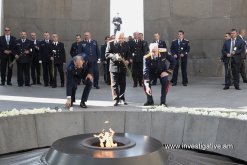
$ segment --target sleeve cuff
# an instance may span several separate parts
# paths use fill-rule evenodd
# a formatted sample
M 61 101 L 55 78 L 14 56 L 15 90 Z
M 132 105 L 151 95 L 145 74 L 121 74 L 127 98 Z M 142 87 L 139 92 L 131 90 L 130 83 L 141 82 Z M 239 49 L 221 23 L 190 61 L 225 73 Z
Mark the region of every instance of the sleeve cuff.
M 67 96 L 67 99 L 71 99 L 71 96 Z

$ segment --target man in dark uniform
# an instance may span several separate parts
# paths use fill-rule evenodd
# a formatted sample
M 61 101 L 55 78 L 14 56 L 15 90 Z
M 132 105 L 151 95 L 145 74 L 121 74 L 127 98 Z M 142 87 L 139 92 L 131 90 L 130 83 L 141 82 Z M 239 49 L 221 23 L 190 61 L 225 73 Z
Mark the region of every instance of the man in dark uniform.
M 222 53 L 224 58 L 228 58 L 229 65 L 227 66 L 231 68 L 231 69 L 233 77 L 233 83 L 235 87 L 236 90 L 240 90 L 239 83 L 240 75 L 239 77 L 240 70 L 241 60 L 241 54 L 245 52 L 245 46 L 241 40 L 237 39 L 237 33 L 236 29 L 232 29 L 231 34 L 231 39 L 225 41 L 225 42 L 222 49 Z M 231 79 L 228 75 L 227 73 L 226 80 L 227 78 L 225 86 L 223 89 L 225 90 L 229 89 L 229 88 L 231 84 Z M 227 70 L 230 68 L 226 68 Z
M 59 38 L 58 34 L 53 34 L 52 36 L 52 40 L 53 40 L 51 45 L 52 55 L 50 58 L 51 58 L 52 66 L 51 65 L 52 77 L 52 88 L 56 88 L 57 86 L 57 79 L 56 81 L 57 72 L 58 70 L 60 77 L 61 83 L 61 87 L 64 87 L 64 73 L 63 66 L 64 66 L 66 62 L 66 58 L 64 44 L 61 42 L 59 42 Z
M 117 106 L 121 100 L 126 105 L 125 99 L 126 79 L 126 74 L 127 68 L 131 58 L 131 55 L 128 43 L 124 41 L 124 33 L 117 33 L 114 41 L 112 41 L 108 42 L 106 50 L 106 59 L 110 59 L 110 70 L 109 68 L 111 80 L 111 87 L 113 99 L 115 101 L 114 106 Z
M 145 54 L 148 54 L 149 50 L 148 42 L 144 40 L 144 38 L 143 33 L 139 33 L 139 41 L 140 39 L 143 43 L 143 45 L 145 49 Z
M 160 41 L 160 37 L 159 33 L 155 33 L 154 35 L 154 39 L 153 43 L 158 43 L 158 48 L 163 48 L 167 49 L 167 46 L 165 41 L 161 40 Z M 155 77 L 155 75 L 153 75 L 154 77 L 149 78 L 151 79 L 151 83 L 152 85 L 156 85 L 157 83 L 157 77 Z
M 75 42 L 71 45 L 70 54 L 72 58 L 77 55 L 79 54 L 79 52 L 78 47 L 81 41 L 81 36 L 82 35 L 78 34 L 76 36 L 76 42 Z
M 12 75 L 12 70 L 13 66 L 14 65 L 10 66 L 10 63 L 12 63 L 15 57 L 14 56 L 13 52 L 12 52 L 14 47 L 16 38 L 12 36 L 11 35 L 11 30 L 9 27 L 5 27 L 4 31 L 4 35 L 0 37 L 0 50 L 1 68 L 1 86 L 5 85 L 6 79 L 6 70 L 7 72 L 7 85 L 12 85 L 11 81 Z
M 171 82 L 173 83 L 172 86 L 176 86 L 177 84 L 178 74 L 179 66 L 181 63 L 182 81 L 183 86 L 187 86 L 188 82 L 187 73 L 187 63 L 188 55 L 190 51 L 190 47 L 189 42 L 188 40 L 184 39 L 184 31 L 180 30 L 181 31 L 178 31 L 177 39 L 172 41 L 171 48 L 171 54 L 173 55 L 177 62 L 176 67 L 175 67 Z
M 33 46 L 32 51 L 33 49 L 32 53 L 31 68 L 31 72 L 32 84 L 30 85 L 41 84 L 40 80 L 40 76 L 41 72 L 40 71 L 41 67 L 40 69 L 39 56 L 39 47 L 40 41 L 37 40 L 37 38 L 36 33 L 32 32 L 34 33 L 31 33 L 32 43 L 32 48 Z
M 137 87 L 138 83 L 142 88 L 143 74 L 143 57 L 145 54 L 145 48 L 143 43 L 140 39 L 139 41 L 139 32 L 134 32 L 133 34 L 134 38 L 133 40 L 128 42 L 129 43 L 130 51 L 131 55 L 132 53 L 132 77 L 134 82 L 133 87 Z
M 121 18 L 119 15 L 119 13 L 117 13 L 117 14 L 113 19 L 112 23 L 114 24 L 114 35 L 116 35 L 116 32 L 121 30 L 122 19 Z
M 92 83 L 93 79 L 92 74 L 92 68 L 91 64 L 87 58 L 87 55 L 83 54 L 73 57 L 73 59 L 69 64 L 67 68 L 67 79 L 66 92 L 67 98 L 66 107 L 70 108 L 71 106 L 72 108 L 74 101 L 75 103 L 75 98 L 77 87 L 78 82 L 81 81 L 82 78 L 86 86 L 85 87 L 82 95 L 81 100 L 80 106 L 83 108 L 87 108 L 87 105 L 84 103 L 87 101 L 90 91 L 92 87 Z
M 93 70 L 93 86 L 97 89 L 99 89 L 100 88 L 98 84 L 99 78 L 99 74 L 98 63 L 100 63 L 100 53 L 97 41 L 92 39 L 91 37 L 91 33 L 89 32 L 85 32 L 84 35 L 84 40 L 82 41 L 81 42 L 78 49 L 79 49 L 79 53 L 84 53 L 89 56 L 88 57 L 92 64 Z
M 20 39 L 19 39 L 16 41 L 14 49 L 15 57 L 17 61 L 17 78 L 18 86 L 21 87 L 22 87 L 25 82 L 25 86 L 30 86 L 30 64 L 32 57 L 32 43 L 31 41 L 27 39 L 27 33 L 23 31 L 23 32 L 20 33 Z M 24 81 L 23 78 L 23 73 L 24 75 Z
M 243 54 L 242 52 L 241 60 L 242 58 L 240 68 L 240 74 L 242 78 L 244 83 L 247 83 L 247 80 L 245 68 L 246 68 L 245 65 L 246 55 L 247 51 L 246 51 L 247 43 L 245 39 L 244 38 L 246 34 L 246 30 L 244 29 L 240 29 L 239 34 L 237 38 L 238 39 L 243 42 L 243 43 L 245 46 L 245 51 Z
M 161 53 L 159 52 L 158 43 L 153 43 L 151 44 L 150 45 L 150 53 L 144 56 L 144 66 L 143 71 L 144 85 L 144 89 L 147 96 L 147 102 L 143 105 L 145 106 L 154 105 L 154 104 L 150 82 L 150 78 L 154 75 L 159 78 L 160 78 L 161 88 L 161 94 L 160 105 L 168 106 L 166 104 L 166 96 L 168 91 L 169 83 L 168 76 L 171 75 L 174 68 L 176 64 L 176 60 L 174 59 L 172 55 L 168 54 L 167 50 L 164 51 L 166 52 Z M 170 63 L 170 64 L 168 69 L 167 64 L 166 65 L 167 59 Z
M 42 63 L 43 73 L 44 86 L 48 88 L 49 82 L 51 86 L 52 85 L 52 81 L 51 66 L 51 62 L 50 58 L 52 55 L 51 45 L 50 34 L 47 32 L 46 32 L 43 34 L 44 40 L 41 41 L 39 46 L 39 58 L 40 58 L 39 62 Z
M 107 36 L 105 38 L 105 43 L 101 45 L 101 60 L 103 64 L 104 74 L 104 80 L 106 84 L 110 85 L 110 75 L 109 68 L 110 60 L 105 58 L 105 52 L 107 45 L 107 44 L 110 40 L 110 38 L 111 37 Z

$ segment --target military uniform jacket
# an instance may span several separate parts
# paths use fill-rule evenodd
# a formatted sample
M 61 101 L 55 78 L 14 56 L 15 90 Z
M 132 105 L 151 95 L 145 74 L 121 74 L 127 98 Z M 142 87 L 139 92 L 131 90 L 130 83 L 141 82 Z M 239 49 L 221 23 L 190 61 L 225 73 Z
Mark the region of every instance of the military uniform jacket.
M 102 44 L 101 47 L 101 61 L 106 61 L 105 53 L 107 45 L 108 44 Z
M 181 40 L 179 44 L 179 42 L 177 38 L 176 40 L 173 40 L 171 46 L 170 51 L 171 49 L 171 54 L 174 55 L 176 54 L 179 58 L 182 53 L 184 56 L 185 57 L 181 57 L 182 62 L 183 60 L 187 60 L 185 59 L 187 58 L 190 51 L 190 48 L 189 41 L 185 39 Z
M 67 67 L 66 71 L 67 77 L 67 81 L 66 94 L 67 96 L 71 96 L 72 94 L 72 89 L 77 87 L 78 81 L 79 83 L 81 79 L 86 77 L 88 73 L 89 74 L 92 74 L 92 65 L 84 55 L 84 57 L 85 62 L 82 69 L 75 69 L 74 61 L 72 59 L 70 62 Z
M 62 64 L 66 62 L 66 58 L 64 44 L 60 42 L 58 42 L 56 46 L 55 43 L 51 43 L 52 56 L 54 57 L 54 64 Z
M 50 60 L 50 58 L 52 55 L 51 43 L 52 43 L 50 39 L 48 44 L 47 42 L 46 44 L 45 40 L 42 40 L 39 45 L 39 57 L 42 62 L 49 62 Z
M 36 43 L 33 42 L 35 41 L 31 41 L 32 45 L 32 62 L 38 62 L 40 58 L 39 57 L 39 49 L 40 41 L 36 40 Z
M 245 52 L 245 46 L 241 40 L 237 39 L 235 41 L 235 45 L 234 49 L 236 49 L 235 51 L 235 55 L 232 56 L 234 57 L 232 57 L 236 63 L 240 63 L 241 61 L 241 54 Z M 231 39 L 227 40 L 224 43 L 222 50 L 222 59 L 224 62 L 227 58 L 228 60 L 227 54 L 229 53 L 230 55 L 231 51 L 230 53 L 231 49 Z
M 123 62 L 121 61 L 117 61 L 116 58 L 116 54 L 120 54 L 124 60 L 128 60 L 128 62 L 131 58 L 131 55 L 129 45 L 127 42 L 122 43 L 122 45 L 119 44 L 114 41 L 110 41 L 112 42 L 108 42 L 106 50 L 106 55 L 105 53 L 106 59 L 110 59 L 110 64 L 109 71 L 112 72 L 118 72 L 116 73 L 122 72 L 126 72 L 126 68 Z
M 143 57 L 145 54 L 145 48 L 143 42 L 143 41 L 138 40 L 138 42 L 134 41 L 136 40 L 134 39 L 130 41 L 129 41 L 130 53 L 131 53 L 133 62 L 143 62 Z
M 76 42 L 71 45 L 70 53 L 71 57 L 73 57 L 79 54 L 80 54 L 78 49 L 79 43 Z
M 154 74 L 155 75 L 160 75 L 161 73 L 165 71 L 171 74 L 173 71 L 175 67 L 176 63 L 176 61 L 172 55 L 170 55 L 166 52 L 167 53 L 160 53 L 158 57 L 155 58 L 150 54 L 145 55 L 143 61 L 144 59 L 143 76 L 144 80 L 148 80 L 150 79 L 150 75 Z M 167 61 L 171 62 L 170 63 L 169 68 L 167 65 Z
M 90 42 L 88 42 L 84 40 L 80 42 L 79 47 L 78 49 L 79 53 L 85 53 L 88 57 L 90 61 L 94 62 L 98 61 L 98 60 L 100 57 L 100 53 L 99 48 L 97 42 L 97 41 L 91 39 Z
M 17 39 L 15 45 L 14 50 L 14 54 L 19 56 L 19 58 L 17 60 L 18 63 L 30 63 L 32 58 L 32 53 L 33 49 L 32 45 L 32 41 L 31 41 L 27 39 L 25 39 L 25 42 L 22 42 L 22 39 Z M 30 51 L 27 53 L 25 53 L 25 51 Z
M 13 51 L 15 44 L 16 38 L 12 36 L 10 36 L 10 41 L 8 44 L 5 37 L 5 35 L 4 35 L 0 37 L 0 59 L 7 59 L 9 55 L 5 54 L 4 52 L 5 50 L 9 50 Z M 14 57 L 14 54 L 11 54 L 11 57 Z
M 159 42 L 155 41 L 152 43 L 158 43 L 158 48 L 167 48 L 166 42 L 161 40 L 157 41 Z

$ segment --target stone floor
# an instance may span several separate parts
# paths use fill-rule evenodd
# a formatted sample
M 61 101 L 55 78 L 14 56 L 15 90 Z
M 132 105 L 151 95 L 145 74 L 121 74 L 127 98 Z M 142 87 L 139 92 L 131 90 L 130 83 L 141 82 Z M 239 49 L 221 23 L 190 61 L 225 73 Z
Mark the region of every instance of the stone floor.
M 223 86 L 223 78 L 200 78 L 191 78 L 188 86 L 184 87 L 180 84 L 177 86 L 170 88 L 167 100 L 168 107 L 183 107 L 224 108 L 228 108 L 237 111 L 247 111 L 247 104 L 246 100 L 247 96 L 247 84 L 240 83 L 242 90 L 238 91 L 233 87 L 229 90 L 226 91 L 222 90 Z M 13 80 L 13 86 L 0 86 L 0 111 L 7 110 L 14 108 L 20 109 L 23 108 L 47 107 L 56 108 L 54 107 L 64 108 L 65 98 L 65 88 L 60 87 L 56 88 L 45 87 L 36 85 L 31 87 L 18 87 L 15 78 Z M 89 106 L 88 111 L 93 106 L 99 107 L 99 110 L 104 110 L 104 107 L 119 109 L 111 106 L 113 105 L 111 94 L 110 86 L 105 85 L 103 82 L 100 82 L 101 89 L 92 89 L 88 103 Z M 132 81 L 128 79 L 126 94 L 126 100 L 132 108 L 140 106 L 144 103 L 146 98 L 141 87 L 135 88 L 132 87 Z M 158 85 L 153 87 L 153 91 L 155 103 L 159 105 L 160 91 L 160 85 Z M 78 106 L 80 97 L 84 86 L 80 85 L 77 91 L 77 105 L 74 106 L 74 110 L 80 110 L 82 109 Z M 128 110 L 128 108 L 121 108 L 120 109 Z

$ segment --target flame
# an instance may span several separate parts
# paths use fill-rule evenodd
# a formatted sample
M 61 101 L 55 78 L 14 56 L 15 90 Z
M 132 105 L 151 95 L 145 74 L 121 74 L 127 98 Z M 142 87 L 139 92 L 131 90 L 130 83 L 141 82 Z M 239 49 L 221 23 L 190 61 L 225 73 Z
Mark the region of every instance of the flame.
M 115 131 L 113 131 L 110 127 L 109 132 L 105 132 L 103 129 L 102 132 L 98 134 L 99 135 L 94 134 L 94 137 L 97 137 L 99 139 L 100 143 L 100 147 L 103 148 L 110 148 L 117 147 L 117 143 L 114 143 L 113 138 L 113 137 L 115 133 Z

